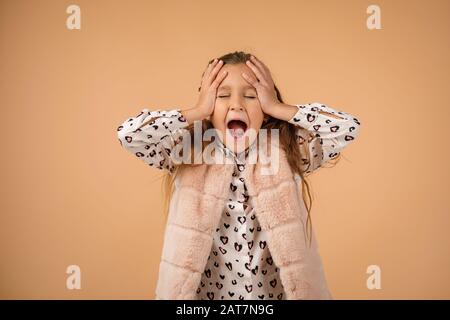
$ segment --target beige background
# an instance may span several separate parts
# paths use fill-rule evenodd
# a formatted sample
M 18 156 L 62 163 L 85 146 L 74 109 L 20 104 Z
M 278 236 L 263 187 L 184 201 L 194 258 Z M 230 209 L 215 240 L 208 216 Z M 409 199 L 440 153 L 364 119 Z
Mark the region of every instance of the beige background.
M 450 298 L 449 217 L 449 111 L 450 1 L 138 1 L 84 0 L 74 2 L 81 7 L 81 30 L 68 30 L 65 25 L 67 7 L 73 1 L 0 1 L 0 94 L 2 130 L 0 245 L 0 299 L 28 298 L 153 299 L 164 229 L 160 172 L 147 166 L 121 148 L 115 130 L 126 118 L 136 115 L 143 108 L 186 108 L 195 105 L 201 74 L 209 59 L 238 49 L 253 53 L 270 67 L 275 81 L 287 103 L 323 102 L 336 109 L 355 114 L 362 123 L 360 135 L 343 153 L 343 159 L 333 169 L 321 169 L 311 177 L 315 199 L 312 214 L 331 291 L 336 299 Z M 81 290 L 66 290 L 66 267 L 72 264 L 81 266 Z M 366 268 L 374 263 L 382 269 L 381 290 L 366 289 Z M 382 30 L 366 29 L 367 7 L 377 3 L 381 8 Z

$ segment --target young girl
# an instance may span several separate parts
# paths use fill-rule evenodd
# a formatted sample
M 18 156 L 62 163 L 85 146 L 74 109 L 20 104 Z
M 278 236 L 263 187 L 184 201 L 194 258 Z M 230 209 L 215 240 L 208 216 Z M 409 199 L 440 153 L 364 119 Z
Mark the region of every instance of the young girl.
M 211 61 L 203 74 L 198 102 L 193 109 L 152 110 L 144 109 L 137 115 L 126 120 L 118 127 L 117 132 L 121 145 L 150 166 L 163 170 L 166 174 L 166 186 L 171 197 L 156 291 L 156 299 L 331 299 L 310 218 L 311 196 L 306 176 L 332 159 L 338 159 L 343 148 L 355 139 L 359 131 L 360 122 L 353 115 L 333 109 L 321 103 L 291 105 L 284 103 L 267 66 L 255 57 L 243 52 L 234 52 Z M 209 143 L 202 142 L 201 152 L 211 143 L 225 159 L 232 160 L 227 163 L 180 163 L 174 160 L 175 147 L 180 147 L 182 141 L 192 147 L 193 123 L 201 123 L 202 130 L 214 129 L 219 138 Z M 249 152 L 255 150 L 259 142 L 258 136 L 249 134 L 263 129 L 278 129 L 279 170 L 276 175 L 262 176 L 259 169 L 264 166 L 259 162 L 249 164 Z

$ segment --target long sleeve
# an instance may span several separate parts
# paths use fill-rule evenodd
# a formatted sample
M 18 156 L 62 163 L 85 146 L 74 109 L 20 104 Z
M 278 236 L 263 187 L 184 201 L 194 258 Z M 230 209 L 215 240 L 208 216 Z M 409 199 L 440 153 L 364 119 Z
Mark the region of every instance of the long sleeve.
M 301 105 L 297 105 L 298 111 L 288 122 L 298 126 L 297 137 L 299 144 L 302 145 L 307 140 L 309 143 L 309 151 L 310 161 L 308 164 L 307 159 L 302 159 L 307 174 L 311 173 L 328 161 L 338 156 L 340 152 L 356 138 L 359 132 L 360 124 L 359 120 L 351 114 L 337 110 L 318 102 Z
M 170 157 L 171 152 L 177 143 L 181 141 L 182 129 L 188 126 L 188 123 L 181 113 L 181 109 L 149 111 L 146 107 L 137 116 L 129 118 L 122 123 L 117 129 L 117 136 L 122 147 L 150 166 L 160 169 L 168 170 L 172 172 L 175 165 Z

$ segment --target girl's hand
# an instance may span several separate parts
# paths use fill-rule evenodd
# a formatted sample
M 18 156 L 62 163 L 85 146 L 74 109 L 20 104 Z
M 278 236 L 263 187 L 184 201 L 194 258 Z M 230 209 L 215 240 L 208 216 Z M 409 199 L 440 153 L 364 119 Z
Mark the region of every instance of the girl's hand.
M 257 92 L 258 98 L 261 104 L 262 111 L 267 114 L 275 117 L 274 112 L 281 103 L 278 99 L 274 86 L 274 82 L 272 78 L 269 70 L 267 66 L 253 56 L 251 56 L 251 60 L 246 60 L 246 64 L 253 72 L 252 76 L 246 73 L 242 73 L 243 78 L 255 88 Z
M 217 92 L 217 89 L 227 74 L 227 71 L 219 72 L 223 65 L 223 61 L 216 58 L 213 62 L 210 63 L 204 72 L 203 75 L 200 88 L 200 95 L 196 107 L 201 114 L 206 118 L 210 116 L 213 113 L 214 109 Z

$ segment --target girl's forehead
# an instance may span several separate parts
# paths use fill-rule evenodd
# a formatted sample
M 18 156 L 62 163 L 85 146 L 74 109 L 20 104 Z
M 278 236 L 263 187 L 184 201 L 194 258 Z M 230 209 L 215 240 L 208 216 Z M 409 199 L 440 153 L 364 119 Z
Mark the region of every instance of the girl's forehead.
M 242 74 L 244 72 L 248 74 L 252 75 L 253 71 L 247 66 L 242 64 L 236 65 L 224 65 L 221 69 L 229 71 L 228 73 L 221 83 L 218 89 L 225 89 L 229 90 L 236 89 L 254 89 L 253 85 L 252 87 L 243 77 Z
M 229 90 L 236 88 L 237 89 L 245 89 L 243 90 L 250 89 L 255 89 L 255 88 L 247 83 L 232 83 L 232 81 L 229 81 L 231 82 L 227 84 L 223 83 L 218 87 L 218 89 Z
M 237 63 L 239 64 L 224 64 L 221 69 L 222 70 L 226 70 L 231 73 L 238 73 L 247 70 L 251 70 L 246 64 L 242 63 Z

